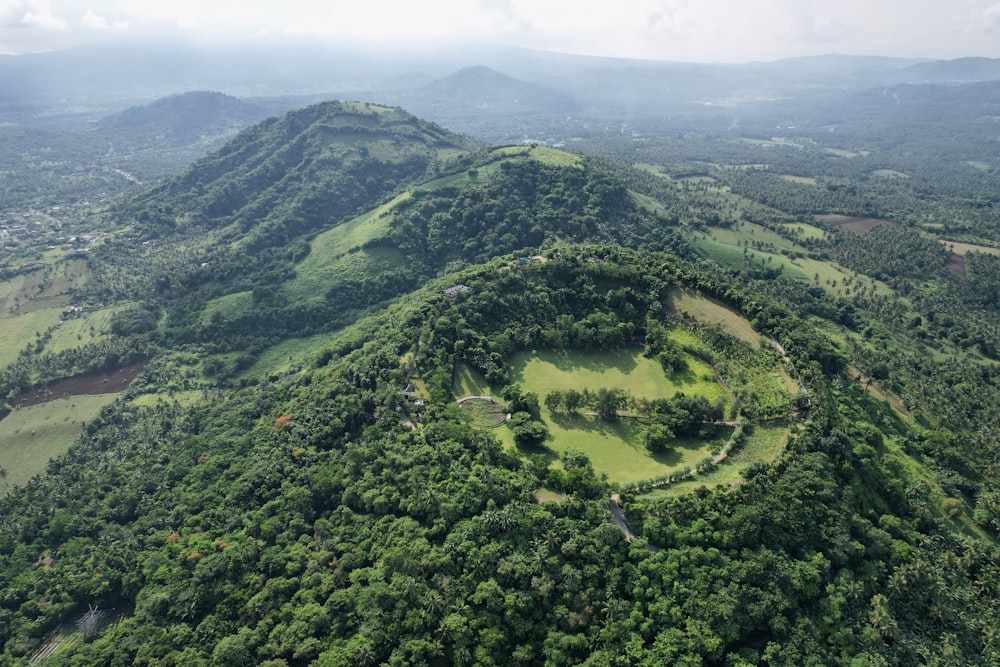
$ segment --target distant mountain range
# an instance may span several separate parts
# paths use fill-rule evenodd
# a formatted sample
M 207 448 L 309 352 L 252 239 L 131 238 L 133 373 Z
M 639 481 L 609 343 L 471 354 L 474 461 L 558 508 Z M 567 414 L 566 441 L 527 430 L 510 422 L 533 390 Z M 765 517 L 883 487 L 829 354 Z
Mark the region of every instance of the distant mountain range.
M 577 56 L 503 47 L 486 46 L 457 51 L 433 51 L 399 54 L 367 51 L 338 44 L 272 42 L 214 47 L 169 44 L 110 44 L 39 54 L 0 57 L 0 105 L 49 104 L 70 99 L 106 109 L 116 103 L 119 108 L 172 93 L 201 89 L 219 90 L 240 96 L 313 95 L 339 96 L 345 92 L 392 93 L 419 90 L 422 86 L 455 72 L 453 77 L 424 92 L 426 96 L 461 84 L 467 103 L 501 104 L 506 103 L 555 105 L 591 104 L 606 91 L 634 96 L 637 106 L 650 106 L 665 97 L 728 97 L 745 90 L 787 91 L 804 85 L 825 87 L 1000 80 L 1000 59 L 964 58 L 949 61 L 842 55 L 837 54 L 734 65 L 665 62 Z M 476 65 L 500 71 L 534 89 L 469 66 Z M 469 86 L 478 86 L 490 94 L 476 101 Z M 421 93 L 404 97 L 420 106 Z

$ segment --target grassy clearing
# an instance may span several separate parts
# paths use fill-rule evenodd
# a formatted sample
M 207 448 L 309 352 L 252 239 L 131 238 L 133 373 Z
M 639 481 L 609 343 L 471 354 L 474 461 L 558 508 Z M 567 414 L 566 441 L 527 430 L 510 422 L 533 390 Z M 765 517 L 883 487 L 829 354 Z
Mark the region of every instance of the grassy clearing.
M 304 268 L 309 266 L 309 259 L 313 257 L 322 258 L 341 255 L 370 241 L 385 236 L 391 227 L 391 213 L 395 208 L 409 200 L 412 195 L 408 192 L 404 192 L 390 201 L 380 206 L 320 234 L 312 241 L 310 256 L 301 264 Z
M 40 294 L 44 278 L 45 270 L 40 270 L 19 275 L 0 283 L 0 310 L 4 311 L 13 312 L 20 308 L 25 307 L 30 299 Z
M 206 400 L 206 393 L 202 390 L 187 390 L 169 393 L 165 392 L 140 395 L 130 401 L 130 405 L 135 407 L 154 408 L 161 404 L 172 404 L 176 403 L 185 407 L 194 406 L 199 404 Z
M 605 422 L 589 416 L 559 414 L 553 415 L 543 408 L 542 417 L 550 429 L 551 438 L 547 445 L 558 452 L 571 448 L 587 453 L 597 473 L 607 473 L 609 481 L 625 483 L 688 470 L 722 447 L 728 435 L 727 428 L 719 428 L 721 436 L 708 443 L 692 439 L 679 439 L 671 450 L 655 456 L 651 455 L 641 443 L 643 426 L 639 420 L 623 419 L 613 423 Z
M 96 417 L 102 407 L 114 401 L 118 394 L 80 395 L 14 410 L 0 422 L 0 467 L 7 472 L 6 483 L 0 491 L 5 492 L 7 488 L 27 482 L 31 477 L 44 471 L 49 460 L 65 452 L 81 433 L 83 423 Z
M 550 391 L 559 390 L 606 387 L 624 389 L 637 398 L 668 398 L 678 391 L 691 395 L 700 394 L 712 400 L 725 394 L 708 365 L 692 357 L 687 358 L 689 367 L 686 372 L 667 377 L 659 365 L 631 350 L 587 353 L 548 352 L 519 354 L 511 361 L 512 379 L 520 383 L 524 390 L 537 393 L 542 401 Z M 718 440 L 707 443 L 695 440 L 679 440 L 674 450 L 653 457 L 640 442 L 644 426 L 639 419 L 623 418 L 616 422 L 607 422 L 588 416 L 550 412 L 542 405 L 542 417 L 550 431 L 549 447 L 558 452 L 573 448 L 586 452 L 598 473 L 606 473 L 611 481 L 624 482 L 646 479 L 692 466 L 711 454 L 713 448 L 721 448 L 729 433 L 720 434 Z M 496 434 L 509 446 L 514 446 L 508 429 L 497 429 Z
M 871 172 L 871 176 L 878 178 L 885 178 L 894 179 L 899 178 L 906 179 L 910 178 L 910 175 L 905 173 L 890 169 L 878 169 Z
M 329 334 L 318 334 L 310 337 L 287 339 L 265 350 L 258 355 L 253 365 L 240 374 L 241 378 L 257 377 L 261 378 L 273 374 L 283 374 L 294 369 L 309 365 L 328 343 L 330 338 Z
M 5 366 L 16 360 L 18 353 L 30 343 L 36 340 L 36 335 L 45 332 L 48 328 L 57 324 L 61 318 L 63 310 L 60 306 L 26 313 L 21 315 L 0 317 L 0 366 Z
M 668 296 L 669 307 L 676 313 L 686 312 L 695 319 L 719 324 L 726 333 L 746 342 L 756 348 L 760 348 L 760 334 L 754 331 L 749 321 L 733 310 L 710 298 L 700 295 L 693 291 L 686 288 L 671 289 Z
M 453 379 L 453 393 L 456 397 L 473 396 L 492 395 L 493 391 L 483 375 L 463 362 L 457 365 Z
M 520 382 L 525 390 L 537 392 L 541 399 L 551 391 L 588 388 L 592 390 L 602 387 L 624 389 L 634 397 L 647 399 L 668 398 L 679 392 L 691 395 L 704 395 L 711 401 L 725 393 L 717 383 L 710 366 L 698 359 L 686 354 L 687 370 L 667 377 L 659 364 L 633 350 L 616 350 L 597 352 L 547 352 L 519 353 L 510 361 L 511 375 L 514 382 Z
M 665 178 L 669 179 L 672 177 L 663 171 L 663 166 L 649 163 L 634 163 L 633 166 L 642 171 Z
M 299 265 L 299 272 L 297 276 L 282 287 L 288 299 L 298 302 L 324 298 L 336 286 L 360 277 L 373 276 L 397 270 L 404 266 L 405 258 L 396 248 L 385 246 L 377 246 L 347 253 L 336 257 L 322 257 L 312 254 Z
M 786 174 L 780 176 L 784 180 L 795 183 L 811 185 L 815 186 L 817 183 L 816 178 L 812 177 L 805 177 Z
M 782 137 L 773 137 L 769 140 L 749 138 L 743 138 L 738 141 L 745 143 L 760 146 L 768 147 L 787 146 L 803 149 L 803 145 L 792 141 Z
M 839 157 L 850 158 L 854 158 L 860 155 L 864 155 L 864 152 L 854 152 L 842 149 L 832 148 L 828 147 L 824 147 L 824 151 L 829 154 Z
M 220 318 L 224 320 L 234 319 L 252 310 L 253 306 L 253 297 L 251 291 L 243 291 L 222 296 L 208 302 L 205 306 L 200 316 L 200 322 L 204 325 L 210 324 L 214 318 Z
M 800 238 L 806 240 L 815 239 L 822 240 L 825 236 L 825 232 L 815 226 L 803 223 L 791 223 L 783 225 L 783 226 L 791 231 Z
M 988 171 L 990 168 L 990 164 L 983 161 L 970 160 L 965 162 L 963 163 L 977 170 L 982 171 Z
M 296 266 L 296 276 L 282 287 L 289 299 L 304 301 L 324 297 L 331 287 L 349 278 L 374 274 L 399 267 L 399 252 L 389 247 L 361 249 L 364 245 L 387 235 L 391 227 L 393 209 L 409 200 L 413 195 L 406 191 L 389 202 L 320 234 L 312 241 L 309 255 Z
M 538 503 L 551 502 L 562 503 L 567 497 L 566 495 L 561 493 L 544 488 L 541 488 L 534 492 L 533 496 Z
M 775 267 L 779 266 L 783 269 L 780 276 L 798 280 L 806 280 L 807 274 L 794 262 L 781 254 L 763 252 L 749 248 L 744 248 L 718 241 L 710 236 L 698 235 L 694 238 L 694 245 L 700 252 L 720 265 L 738 269 L 750 262 L 768 267 Z
M 86 312 L 76 317 L 65 320 L 54 332 L 45 350 L 55 353 L 82 346 L 89 343 L 102 341 L 109 336 L 110 320 L 115 313 L 128 307 L 126 304 L 94 311 Z
M 755 426 L 742 447 L 730 455 L 726 460 L 709 470 L 677 483 L 660 488 L 643 495 L 644 498 L 671 497 L 689 493 L 702 486 L 710 488 L 720 485 L 728 486 L 738 482 L 742 475 L 742 471 L 749 465 L 756 462 L 772 463 L 784 450 L 792 429 L 786 422 L 773 422 Z
M 939 242 L 943 244 L 949 251 L 961 256 L 964 256 L 971 252 L 980 252 L 1000 256 L 1000 248 L 986 246 L 952 241 L 944 239 L 939 239 Z
M 747 243 L 752 245 L 756 243 L 766 244 L 780 250 L 792 250 L 806 253 L 806 249 L 787 239 L 769 229 L 753 223 L 742 222 L 732 228 L 712 228 L 710 232 L 714 240 L 732 245 L 741 246 Z
M 524 157 L 536 160 L 549 165 L 560 167 L 581 167 L 582 160 L 581 156 L 558 149 L 544 146 L 531 145 L 533 146 L 509 146 L 496 149 L 490 154 L 499 158 L 512 157 Z
M 446 176 L 421 184 L 413 189 L 413 193 L 421 193 L 432 192 L 449 187 L 456 187 L 461 188 L 476 182 L 487 180 L 499 170 L 500 165 L 500 161 L 496 161 L 476 168 L 473 177 L 467 170 Z

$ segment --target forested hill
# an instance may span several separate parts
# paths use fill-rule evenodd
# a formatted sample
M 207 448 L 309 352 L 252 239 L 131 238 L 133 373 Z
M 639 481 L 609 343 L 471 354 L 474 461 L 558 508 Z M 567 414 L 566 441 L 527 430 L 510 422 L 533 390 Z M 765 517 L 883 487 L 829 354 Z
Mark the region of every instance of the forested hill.
M 736 210 L 659 176 L 536 145 L 483 148 L 394 108 L 327 102 L 254 126 L 174 178 L 103 211 L 106 235 L 49 269 L 25 268 L 11 280 L 39 282 L 31 308 L 46 306 L 46 281 L 67 284 L 77 304 L 0 372 L 6 397 L 21 401 L 30 387 L 136 362 L 143 374 L 87 420 L 80 438 L 38 475 L 0 497 L 0 664 L 85 665 L 721 665 L 1000 664 L 1000 562 L 995 538 L 1000 521 L 991 444 L 1000 427 L 991 359 L 957 353 L 945 334 L 923 325 L 885 283 L 863 275 L 876 261 L 851 243 L 920 249 L 929 262 L 892 282 L 945 280 L 941 244 L 887 229 L 850 243 L 836 236 L 765 257 L 765 250 L 806 228 L 728 219 Z M 828 245 L 856 265 L 854 300 L 819 283 Z M 81 398 L 44 391 L 45 420 L 64 421 Z M 870 357 L 895 322 L 907 355 Z M 27 430 L 29 404 L 6 408 L 0 425 Z M 990 286 L 993 264 L 974 258 L 973 279 Z M 707 259 L 706 248 L 729 260 L 729 269 Z M 947 398 L 946 384 L 964 390 L 964 400 Z

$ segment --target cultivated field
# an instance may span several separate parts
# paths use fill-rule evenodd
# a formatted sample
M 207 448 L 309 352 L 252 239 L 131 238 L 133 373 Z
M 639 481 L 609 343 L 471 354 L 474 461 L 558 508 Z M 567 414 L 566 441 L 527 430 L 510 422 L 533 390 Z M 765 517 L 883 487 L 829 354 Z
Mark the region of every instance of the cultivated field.
M 938 239 L 951 252 L 957 255 L 964 256 L 971 252 L 980 252 L 997 256 L 1000 256 L 1000 248 L 986 246 L 952 241 L 944 239 Z
M 816 216 L 818 220 L 841 230 L 859 234 L 868 231 L 876 226 L 885 224 L 896 228 L 903 227 L 899 222 L 889 220 L 867 217 L 850 216 L 834 214 Z

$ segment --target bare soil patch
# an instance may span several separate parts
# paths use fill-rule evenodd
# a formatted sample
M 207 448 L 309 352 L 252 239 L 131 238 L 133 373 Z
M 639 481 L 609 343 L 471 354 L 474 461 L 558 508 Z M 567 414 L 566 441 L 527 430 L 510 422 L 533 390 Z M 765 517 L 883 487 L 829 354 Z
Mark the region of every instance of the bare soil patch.
M 111 372 L 77 376 L 56 382 L 51 384 L 33 388 L 21 394 L 12 401 L 12 405 L 31 406 L 74 395 L 96 395 L 117 393 L 127 388 L 145 368 L 146 362 L 141 362 L 122 367 Z
M 815 216 L 820 221 L 844 231 L 859 234 L 863 233 L 879 225 L 888 225 L 895 228 L 901 228 L 902 224 L 898 222 L 889 220 L 867 217 L 850 216 L 831 214 L 825 215 Z
M 953 273 L 962 278 L 966 277 L 967 271 L 964 254 L 962 255 L 954 253 L 949 253 L 948 258 L 948 263 L 947 268 Z

